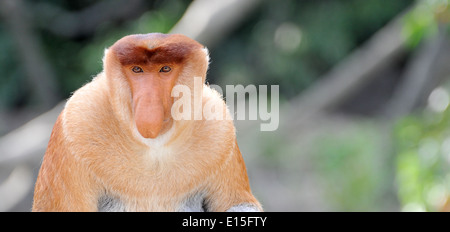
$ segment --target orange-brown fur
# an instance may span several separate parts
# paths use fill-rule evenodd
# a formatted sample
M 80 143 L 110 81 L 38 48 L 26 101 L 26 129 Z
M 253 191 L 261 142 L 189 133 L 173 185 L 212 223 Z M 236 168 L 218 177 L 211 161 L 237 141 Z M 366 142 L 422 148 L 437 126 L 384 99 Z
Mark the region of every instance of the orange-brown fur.
M 98 198 L 106 195 L 119 199 L 128 211 L 178 211 L 185 200 L 194 194 L 202 192 L 209 211 L 225 211 L 236 205 L 243 204 L 250 204 L 262 211 L 262 208 L 251 192 L 244 162 L 236 141 L 234 126 L 232 120 L 174 120 L 164 121 L 163 128 L 155 139 L 143 137 L 136 128 L 133 105 L 133 91 L 122 68 L 130 64 L 147 62 L 154 63 L 156 58 L 161 63 L 179 64 L 183 69 L 178 73 L 176 83 L 186 85 L 193 89 L 192 77 L 199 76 L 205 80 L 208 63 L 207 58 L 202 46 L 185 36 L 175 35 L 148 34 L 138 36 L 126 37 L 114 45 L 105 53 L 104 64 L 104 71 L 87 84 L 75 92 L 66 105 L 55 124 L 36 184 L 33 207 L 33 211 L 98 211 Z M 122 53 L 126 54 L 124 45 L 139 45 L 149 44 L 147 53 L 153 49 L 154 54 L 137 57 L 136 60 L 117 57 L 115 46 L 121 46 Z M 202 95 L 202 104 L 211 103 L 224 107 L 224 114 L 229 114 L 219 93 L 203 84 Z M 172 44 L 178 45 L 166 54 L 176 57 L 173 61 L 157 50 L 171 49 Z M 176 99 L 171 99 L 170 105 Z

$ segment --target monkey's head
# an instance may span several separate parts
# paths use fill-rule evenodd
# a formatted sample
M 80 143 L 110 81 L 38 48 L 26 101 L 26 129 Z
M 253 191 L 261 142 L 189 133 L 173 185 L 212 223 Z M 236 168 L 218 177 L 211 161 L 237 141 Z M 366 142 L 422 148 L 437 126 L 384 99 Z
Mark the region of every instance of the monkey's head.
M 124 122 L 133 123 L 130 128 L 136 127 L 139 133 L 145 138 L 155 138 L 169 130 L 174 122 L 171 114 L 171 108 L 174 100 L 171 96 L 172 87 L 179 84 L 187 86 L 193 91 L 194 77 L 201 77 L 204 83 L 208 66 L 208 52 L 201 44 L 183 35 L 151 33 L 126 36 L 118 41 L 105 51 L 104 68 L 109 87 L 112 105 L 119 118 Z

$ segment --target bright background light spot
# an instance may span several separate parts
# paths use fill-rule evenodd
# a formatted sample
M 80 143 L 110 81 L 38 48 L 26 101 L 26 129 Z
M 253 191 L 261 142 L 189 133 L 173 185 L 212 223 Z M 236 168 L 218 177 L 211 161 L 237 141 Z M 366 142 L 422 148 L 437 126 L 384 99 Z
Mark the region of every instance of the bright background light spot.
M 284 22 L 286 23 L 283 23 L 276 29 L 274 37 L 274 42 L 276 46 L 280 49 L 285 52 L 292 52 L 298 49 L 299 46 L 302 38 L 302 34 L 300 28 L 295 24 L 288 22 Z
M 450 102 L 450 98 L 448 93 L 444 88 L 440 87 L 434 89 L 430 95 L 428 99 L 428 105 L 430 109 L 436 112 L 442 112 L 446 110 Z

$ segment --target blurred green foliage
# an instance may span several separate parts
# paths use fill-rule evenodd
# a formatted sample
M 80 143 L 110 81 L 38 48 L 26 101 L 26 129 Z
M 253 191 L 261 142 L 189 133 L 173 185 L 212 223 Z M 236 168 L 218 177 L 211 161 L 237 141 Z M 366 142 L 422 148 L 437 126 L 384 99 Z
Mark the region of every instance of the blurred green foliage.
M 410 47 L 414 47 L 418 45 L 424 38 L 434 35 L 437 31 L 440 24 L 448 24 L 450 17 L 449 5 L 450 1 L 448 0 L 419 0 L 416 7 L 411 11 L 405 15 L 404 20 L 403 33 Z
M 314 158 L 314 165 L 321 174 L 322 182 L 327 186 L 325 197 L 338 211 L 384 211 L 390 208 L 389 204 L 394 200 L 385 198 L 387 191 L 392 188 L 390 166 L 385 163 L 386 156 L 379 155 L 386 152 L 382 146 L 382 137 L 383 132 L 376 123 L 365 121 L 360 121 L 348 128 L 338 132 L 331 132 L 316 139 L 314 143 L 312 155 Z
M 396 181 L 398 189 L 398 195 L 404 211 L 440 211 L 450 195 L 450 122 L 449 97 L 450 83 L 447 82 L 433 91 L 428 98 L 428 105 L 426 109 L 405 117 L 398 122 L 395 128 L 395 146 L 397 158 Z M 403 33 L 408 39 L 408 44 L 413 48 L 426 38 L 433 36 L 441 29 L 443 33 L 448 33 L 450 18 L 450 0 L 422 0 L 417 2 L 417 7 L 404 17 Z
M 27 85 L 26 77 L 24 71 L 20 68 L 20 64 L 15 54 L 14 44 L 12 40 L 5 32 L 4 26 L 0 23 L 0 50 L 3 52 L 0 52 L 0 68 L 1 72 L 0 85 L 0 109 L 3 108 L 11 109 L 22 106 L 26 100 L 29 97 L 26 93 L 30 86 Z
M 327 197 L 338 210 L 367 210 L 372 211 L 389 209 L 389 204 L 395 202 L 391 197 L 390 192 L 394 184 L 402 211 L 440 211 L 450 195 L 450 114 L 449 103 L 450 81 L 434 90 L 429 97 L 427 108 L 411 114 L 399 120 L 393 130 L 393 149 L 381 147 L 390 144 L 381 142 L 386 133 L 381 130 L 383 122 L 363 120 L 355 123 L 354 128 L 337 134 L 331 133 L 319 138 L 315 144 L 313 153 L 316 167 L 323 175 L 323 180 L 327 186 Z M 418 6 L 403 17 L 403 34 L 412 50 L 425 39 L 437 34 L 438 27 L 448 28 L 450 20 L 450 9 L 448 0 L 423 0 L 417 2 Z M 387 152 L 391 154 L 396 160 L 389 161 L 388 157 L 382 156 Z M 395 163 L 393 167 L 388 164 Z
M 428 106 L 421 114 L 411 115 L 399 121 L 395 129 L 395 139 L 397 158 L 397 180 L 399 197 L 405 211 L 436 211 L 440 209 L 448 196 L 450 192 L 450 122 L 449 96 L 450 83 L 446 85 L 439 87 L 432 92 L 429 99 Z

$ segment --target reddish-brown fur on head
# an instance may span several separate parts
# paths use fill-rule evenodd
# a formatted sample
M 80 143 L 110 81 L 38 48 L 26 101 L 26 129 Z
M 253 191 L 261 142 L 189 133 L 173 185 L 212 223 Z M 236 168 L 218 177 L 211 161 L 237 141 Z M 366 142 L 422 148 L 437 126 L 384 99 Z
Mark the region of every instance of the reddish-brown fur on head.
M 201 49 L 203 46 L 192 40 L 186 40 L 186 36 L 176 35 L 154 34 L 148 34 L 146 35 L 134 35 L 126 37 L 120 40 L 111 47 L 111 49 L 117 57 L 122 65 L 157 63 L 161 64 L 164 63 L 181 63 L 193 52 L 197 49 Z

